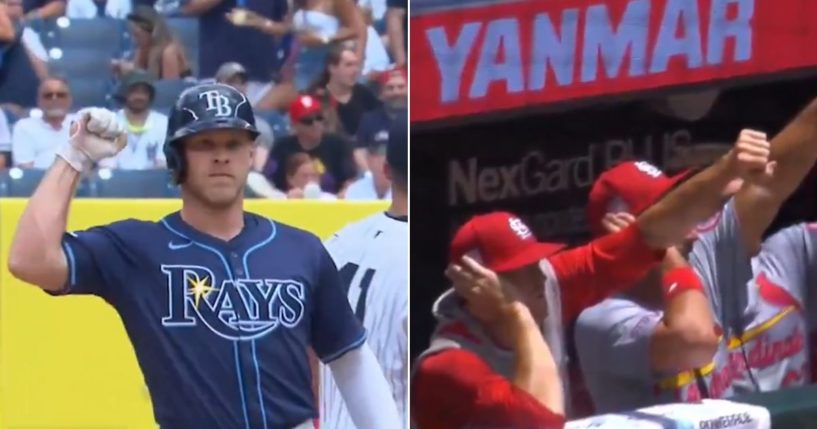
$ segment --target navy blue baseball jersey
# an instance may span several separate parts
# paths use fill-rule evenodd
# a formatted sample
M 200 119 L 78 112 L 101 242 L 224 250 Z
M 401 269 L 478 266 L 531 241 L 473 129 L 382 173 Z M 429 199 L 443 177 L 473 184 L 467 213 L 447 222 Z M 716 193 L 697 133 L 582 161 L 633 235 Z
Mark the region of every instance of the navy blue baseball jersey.
M 128 220 L 65 235 L 62 243 L 69 265 L 69 280 L 62 294 L 93 294 L 101 297 L 117 309 L 133 345 L 152 398 L 156 422 L 164 429 L 187 428 L 239 428 L 268 429 L 291 428 L 317 416 L 306 349 L 311 346 L 323 362 L 330 362 L 365 342 L 365 332 L 349 306 L 336 267 L 319 239 L 313 234 L 246 212 L 243 231 L 229 242 L 201 233 L 184 222 L 177 211 L 156 223 Z

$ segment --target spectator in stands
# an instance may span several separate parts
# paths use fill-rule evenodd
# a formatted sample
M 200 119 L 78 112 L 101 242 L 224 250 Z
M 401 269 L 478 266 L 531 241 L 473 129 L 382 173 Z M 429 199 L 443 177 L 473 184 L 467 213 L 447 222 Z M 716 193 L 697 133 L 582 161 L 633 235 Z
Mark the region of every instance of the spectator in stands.
M 295 82 L 298 89 L 303 90 L 314 84 L 321 74 L 331 50 L 341 42 L 354 41 L 350 47 L 358 60 L 363 66 L 363 75 L 384 70 L 389 66 L 388 54 L 376 31 L 365 23 L 361 12 L 353 0 L 295 0 L 296 10 L 292 18 L 292 24 L 297 34 L 300 48 L 296 53 L 297 57 Z
M 384 20 L 386 12 L 386 0 L 358 0 L 358 5 L 365 18 L 365 23 L 370 26 L 374 27 L 378 35 L 385 32 L 385 22 Z
M 118 19 L 125 19 L 132 9 L 132 4 L 130 0 L 68 0 L 66 16 L 72 18 L 85 19 L 106 17 Z
M 352 154 L 351 146 L 337 135 L 324 133 L 322 109 L 319 101 L 308 95 L 299 96 L 291 105 L 289 112 L 294 134 L 277 140 L 263 170 L 263 174 L 280 190 L 287 189 L 286 174 L 286 162 L 293 153 L 304 152 L 310 155 L 315 161 L 315 166 L 320 179 L 321 188 L 326 191 L 342 197 L 346 187 L 357 174 L 356 168 Z
M 40 80 L 45 79 L 49 74 L 47 65 L 49 58 L 40 36 L 36 31 L 22 21 L 24 13 L 23 4 L 23 0 L 4 0 L 7 9 L 8 15 L 17 29 L 22 28 L 20 38 L 27 52 L 30 61 L 36 75 Z
M 365 113 L 361 120 L 356 139 L 357 147 L 354 154 L 356 160 L 363 158 L 368 170 L 363 176 L 352 184 L 346 194 L 346 199 L 380 199 L 389 198 L 386 191 L 389 189 L 388 180 L 382 170 L 383 158 L 379 148 L 388 138 L 389 123 L 395 118 L 402 115 L 407 115 L 407 81 L 405 68 L 397 68 L 386 72 L 380 76 L 381 99 L 383 103 L 382 107 Z
M 4 110 L 0 109 L 0 169 L 11 167 L 11 134 L 7 116 Z
M 21 20 L 24 24 L 33 21 L 60 17 L 65 14 L 66 6 L 65 0 L 23 0 L 23 4 L 24 14 Z
M 345 199 L 350 200 L 382 200 L 391 198 L 391 183 L 386 174 L 384 168 L 386 156 L 386 146 L 389 136 L 387 123 L 387 128 L 383 131 L 375 136 L 367 143 L 366 154 L 366 163 L 369 169 L 363 176 L 353 182 L 348 188 L 345 194 Z
M 255 156 L 255 164 L 254 168 L 259 171 L 262 170 L 274 142 L 274 137 L 272 129 L 269 123 L 263 118 L 255 114 L 255 123 L 256 127 L 260 133 L 256 141 L 258 143 Z M 218 70 L 216 74 L 216 82 L 223 83 L 232 86 L 242 92 L 246 96 L 247 92 L 248 76 L 246 70 L 241 64 L 234 62 L 229 62 L 222 65 Z
M 37 99 L 37 88 L 41 80 L 48 76 L 48 68 L 45 62 L 47 56 L 37 34 L 22 22 L 23 12 L 23 4 L 21 0 L 5 0 L 0 3 L 0 99 L 6 107 L 22 114 L 25 108 L 35 106 Z
M 395 61 L 398 66 L 405 66 L 407 63 L 408 36 L 407 32 L 408 28 L 408 0 L 387 0 L 386 24 L 390 50 Z
M 376 96 L 369 88 L 357 82 L 360 74 L 360 62 L 354 51 L 347 47 L 339 46 L 332 49 L 328 57 L 324 72 L 317 86 L 313 91 L 330 107 L 335 109 L 342 126 L 342 130 L 346 135 L 353 136 L 357 133 L 358 126 L 364 113 L 379 108 L 381 103 Z
M 246 68 L 248 79 L 246 96 L 254 106 L 271 88 L 271 81 L 279 69 L 281 60 L 278 56 L 279 44 L 277 40 L 248 26 L 248 16 L 259 16 L 270 22 L 280 22 L 285 18 L 288 6 L 286 0 L 190 0 L 182 8 L 183 15 L 199 17 L 199 78 L 213 78 L 221 64 L 228 62 L 237 62 Z M 242 9 L 235 10 L 240 4 Z
M 318 174 L 318 169 L 320 165 L 320 161 L 313 159 L 309 154 L 302 152 L 295 152 L 290 155 L 286 163 L 286 194 L 288 199 L 311 199 L 334 200 L 338 199 L 335 195 L 322 191 L 320 185 L 320 174 Z
M 126 128 L 128 137 L 127 146 L 114 157 L 100 162 L 101 167 L 132 170 L 142 170 L 160 168 L 164 168 L 166 164 L 162 146 L 164 141 L 168 124 L 168 116 L 151 109 L 155 94 L 154 79 L 152 75 L 143 70 L 136 70 L 127 74 L 123 79 L 116 97 L 117 101 L 124 104 L 124 108 L 117 112 L 118 119 Z
M 182 45 L 171 33 L 164 17 L 160 16 L 153 8 L 146 6 L 138 6 L 127 17 L 129 30 L 136 45 L 134 56 L 131 60 L 112 60 L 112 66 L 115 73 L 121 76 L 136 68 L 146 70 L 160 79 L 180 79 L 193 75 L 191 70 Z
M 41 83 L 38 92 L 38 106 L 40 111 L 16 122 L 12 132 L 12 155 L 15 165 L 22 168 L 47 169 L 54 161 L 55 154 L 60 143 L 68 140 L 72 117 L 69 113 L 72 103 L 71 93 L 67 82 L 59 78 L 50 77 Z

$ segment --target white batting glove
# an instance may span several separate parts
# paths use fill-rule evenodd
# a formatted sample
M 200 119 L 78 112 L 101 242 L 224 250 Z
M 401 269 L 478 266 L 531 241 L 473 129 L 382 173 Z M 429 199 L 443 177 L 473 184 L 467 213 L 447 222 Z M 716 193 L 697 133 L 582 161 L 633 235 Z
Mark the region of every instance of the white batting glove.
M 87 108 L 78 111 L 78 120 L 71 124 L 69 141 L 61 147 L 57 154 L 76 170 L 82 172 L 90 168 L 94 163 L 106 158 L 112 157 L 119 153 L 127 144 L 127 137 L 124 127 L 118 121 L 114 112 L 103 108 Z

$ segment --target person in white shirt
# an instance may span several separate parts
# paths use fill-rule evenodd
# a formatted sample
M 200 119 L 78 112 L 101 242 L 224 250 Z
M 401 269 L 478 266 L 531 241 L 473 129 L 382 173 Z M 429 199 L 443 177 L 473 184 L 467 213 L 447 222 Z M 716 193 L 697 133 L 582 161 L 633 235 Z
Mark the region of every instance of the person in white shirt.
M 366 162 L 369 169 L 362 177 L 354 181 L 348 188 L 345 194 L 345 199 L 350 200 L 378 200 L 391 199 L 391 183 L 389 179 L 386 175 L 383 168 L 386 156 L 386 146 L 389 137 L 388 132 L 383 132 L 376 135 L 372 141 L 368 142 L 368 146 L 366 149 Z
M 66 11 L 66 17 L 73 18 L 87 19 L 101 17 L 107 17 L 119 19 L 125 19 L 132 9 L 131 0 L 108 0 L 104 1 L 86 0 L 68 0 Z
M 317 160 L 313 159 L 310 155 L 304 152 L 298 152 L 291 155 L 287 160 L 285 167 L 288 199 L 307 199 L 330 200 L 337 200 L 336 195 L 322 191 L 319 184 L 320 178 L 316 164 Z
M 73 116 L 69 114 L 72 103 L 72 96 L 67 82 L 59 78 L 51 77 L 39 84 L 37 98 L 38 110 L 32 110 L 31 116 L 20 120 L 14 125 L 12 133 L 12 158 L 16 166 L 23 168 L 48 169 L 53 163 L 59 143 L 68 140 L 70 127 Z
M 380 212 L 343 228 L 325 243 L 326 247 L 338 268 L 347 291 L 349 302 L 368 333 L 368 341 L 392 389 L 392 397 L 402 415 L 405 429 L 408 412 L 408 264 L 408 142 L 407 133 L 408 123 L 407 114 L 391 122 L 385 163 L 381 167 L 392 183 L 391 206 L 384 212 Z M 320 365 L 320 429 L 356 429 L 343 398 L 327 367 Z
M 125 107 L 117 112 L 117 118 L 126 127 L 128 139 L 127 146 L 116 156 L 100 162 L 100 167 L 128 170 L 145 170 L 165 167 L 166 161 L 162 147 L 165 137 L 168 124 L 168 116 L 151 109 L 155 94 L 154 79 L 150 74 L 141 70 L 135 70 L 124 76 L 117 97 Z

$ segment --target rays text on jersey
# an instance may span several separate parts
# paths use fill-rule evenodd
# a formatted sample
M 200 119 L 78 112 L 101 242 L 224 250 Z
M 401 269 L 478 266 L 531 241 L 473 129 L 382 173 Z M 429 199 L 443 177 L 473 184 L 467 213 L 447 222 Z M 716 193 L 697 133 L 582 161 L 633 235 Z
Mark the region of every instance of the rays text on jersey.
M 161 321 L 164 326 L 170 328 L 185 328 L 196 327 L 200 322 L 218 336 L 232 340 L 252 340 L 263 336 L 282 326 L 288 329 L 297 326 L 303 317 L 305 306 L 305 292 L 303 284 L 294 280 L 266 279 L 223 279 L 218 284 L 214 273 L 206 267 L 193 265 L 162 265 L 161 269 L 165 276 L 168 294 L 167 311 Z

